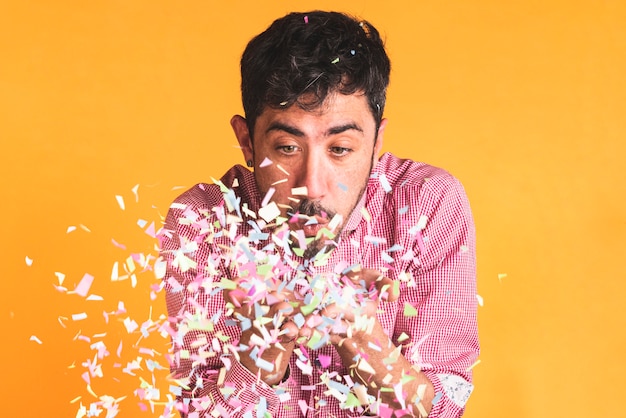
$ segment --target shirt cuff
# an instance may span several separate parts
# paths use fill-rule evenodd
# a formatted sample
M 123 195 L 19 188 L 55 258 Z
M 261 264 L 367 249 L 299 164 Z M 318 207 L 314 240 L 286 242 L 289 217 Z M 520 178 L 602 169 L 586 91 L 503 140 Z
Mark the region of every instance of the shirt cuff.
M 457 375 L 436 373 L 433 371 L 422 370 L 433 384 L 435 394 L 431 411 L 428 418 L 460 417 L 464 410 L 465 406 L 474 387 L 472 383 Z

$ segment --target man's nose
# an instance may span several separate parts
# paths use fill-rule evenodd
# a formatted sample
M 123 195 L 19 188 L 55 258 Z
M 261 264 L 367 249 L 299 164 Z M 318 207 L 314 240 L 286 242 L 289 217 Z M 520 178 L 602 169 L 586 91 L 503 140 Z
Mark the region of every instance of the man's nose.
M 330 174 L 328 167 L 326 167 L 322 156 L 315 152 L 309 152 L 303 162 L 303 166 L 301 169 L 300 186 L 305 186 L 307 191 L 307 198 L 311 200 L 319 200 L 328 192 L 328 184 L 327 179 Z

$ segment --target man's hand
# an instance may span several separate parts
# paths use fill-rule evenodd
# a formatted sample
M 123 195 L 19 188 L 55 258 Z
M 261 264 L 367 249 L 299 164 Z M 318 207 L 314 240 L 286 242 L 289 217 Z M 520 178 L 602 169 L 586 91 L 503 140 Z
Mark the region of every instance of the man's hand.
M 282 380 L 286 373 L 290 357 L 294 347 L 294 341 L 298 334 L 297 327 L 288 321 L 295 311 L 292 305 L 287 301 L 291 294 L 283 290 L 279 291 L 277 281 L 248 280 L 241 278 L 235 281 L 237 285 L 235 289 L 223 291 L 227 308 L 232 317 L 241 323 L 242 333 L 239 343 L 248 347 L 248 351 L 240 353 L 240 363 L 269 385 L 277 384 Z
M 327 333 L 329 337 L 329 342 L 336 345 L 346 338 L 354 336 L 359 333 L 371 333 L 380 303 L 384 301 L 396 301 L 399 295 L 392 279 L 384 276 L 375 270 L 367 269 L 361 269 L 352 271 L 341 277 L 334 284 L 330 284 L 325 299 L 325 303 L 321 308 L 307 317 L 306 325 L 300 329 L 300 335 L 308 338 L 315 332 Z M 329 324 L 324 327 L 320 327 L 323 323 Z

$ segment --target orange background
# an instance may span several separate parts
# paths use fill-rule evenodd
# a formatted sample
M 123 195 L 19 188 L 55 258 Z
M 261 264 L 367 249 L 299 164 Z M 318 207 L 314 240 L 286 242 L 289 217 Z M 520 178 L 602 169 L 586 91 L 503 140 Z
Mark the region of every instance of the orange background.
M 626 339 L 624 310 L 626 226 L 624 159 L 626 155 L 626 3 L 618 0 L 434 1 L 282 1 L 133 1 L 5 1 L 0 4 L 0 119 L 2 196 L 0 253 L 4 269 L 0 306 L 3 369 L 1 382 L 2 416 L 23 417 L 45 416 L 74 417 L 79 407 L 95 401 L 81 378 L 83 362 L 95 356 L 88 344 L 103 340 L 111 354 L 102 360 L 104 377 L 91 379 L 94 394 L 122 397 L 120 417 L 159 416 L 141 411 L 133 391 L 140 383 L 139 376 L 152 383 L 145 359 L 153 357 L 138 349 L 149 347 L 163 353 L 167 340 L 153 334 L 147 341 L 127 332 L 121 321 L 129 317 L 141 325 L 149 316 L 156 321 L 164 309 L 162 296 L 151 302 L 148 287 L 156 282 L 150 273 L 139 274 L 135 289 L 129 281 L 110 282 L 113 262 L 123 263 L 131 253 L 154 254 L 152 239 L 136 224 L 138 219 L 157 222 L 181 187 L 220 176 L 231 164 L 242 161 L 227 120 L 240 111 L 238 59 L 247 41 L 277 17 L 291 10 L 340 9 L 369 19 L 385 34 L 393 66 L 388 102 L 385 150 L 445 167 L 464 182 L 474 210 L 478 234 L 480 312 L 481 363 L 475 367 L 476 391 L 469 403 L 467 417 L 521 417 L 616 416 L 623 414 Z M 54 290 L 55 272 L 65 273 L 65 286 L 72 291 L 86 272 L 96 276 L 90 292 L 104 297 L 100 302 Z M 127 363 L 141 356 L 143 369 L 137 377 L 121 372 Z M 122 300 L 128 312 L 104 320 L 103 311 L 115 311 Z M 155 374 L 163 401 L 168 391 L 163 372 Z M 71 314 L 87 312 L 87 320 L 72 321 Z M 123 195 L 127 209 L 120 209 L 114 195 Z M 112 239 L 126 246 L 126 251 L 112 244 Z M 138 183 L 138 199 L 131 190 Z

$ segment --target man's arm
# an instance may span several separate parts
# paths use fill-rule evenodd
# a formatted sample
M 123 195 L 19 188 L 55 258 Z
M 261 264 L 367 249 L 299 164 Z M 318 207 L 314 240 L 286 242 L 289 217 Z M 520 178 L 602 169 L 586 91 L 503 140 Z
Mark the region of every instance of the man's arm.
M 257 375 L 242 364 L 238 346 L 241 335 L 241 325 L 231 318 L 227 318 L 222 290 L 218 286 L 221 278 L 228 278 L 229 273 L 220 260 L 219 251 L 215 248 L 211 234 L 215 219 L 211 218 L 212 211 L 203 208 L 200 198 L 192 193 L 176 201 L 168 213 L 164 229 L 161 234 L 161 254 L 166 266 L 164 280 L 173 347 L 170 364 L 172 375 L 180 387 L 177 407 L 184 417 L 202 417 L 214 414 L 237 417 L 260 404 L 264 404 L 270 413 L 278 407 L 278 399 L 273 388 L 258 379 Z

